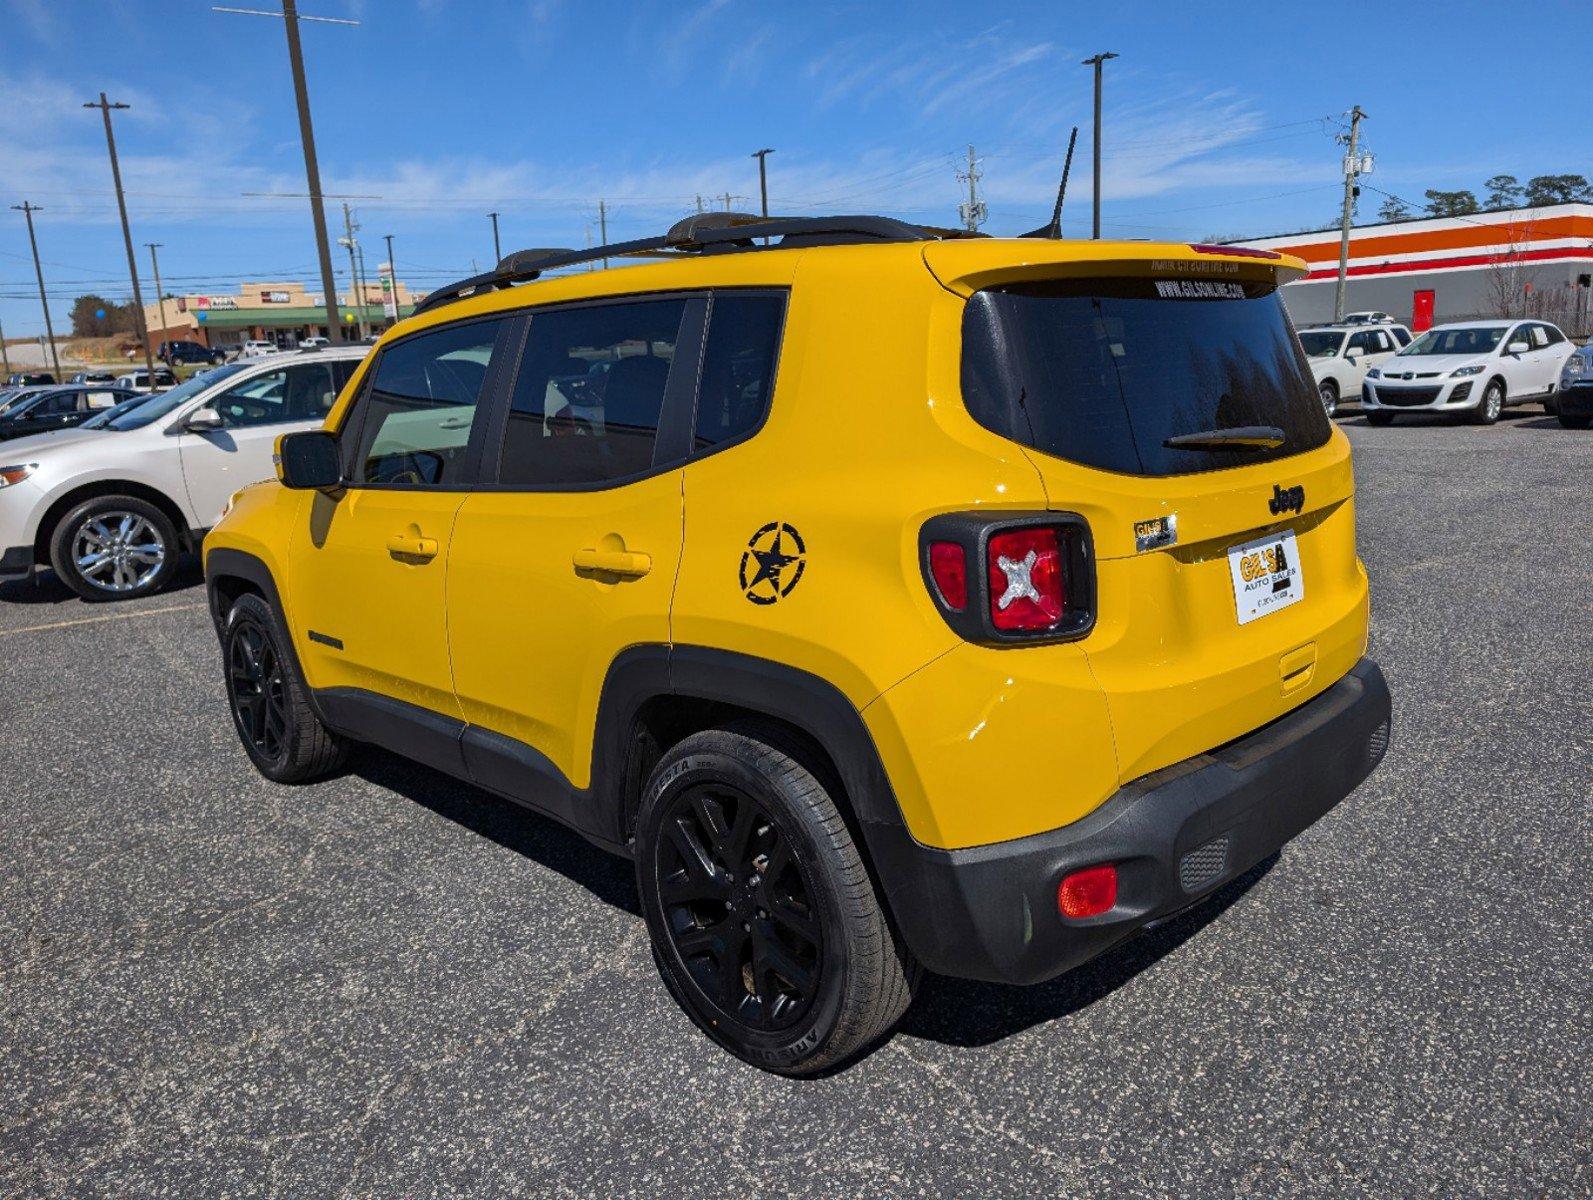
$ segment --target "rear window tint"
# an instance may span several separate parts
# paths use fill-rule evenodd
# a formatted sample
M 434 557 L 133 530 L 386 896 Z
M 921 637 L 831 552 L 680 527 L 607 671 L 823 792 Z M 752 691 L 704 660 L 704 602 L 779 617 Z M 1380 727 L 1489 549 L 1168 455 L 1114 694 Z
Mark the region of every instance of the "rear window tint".
M 1136 278 L 1045 282 L 982 290 L 970 298 L 964 315 L 961 377 L 964 400 L 974 420 L 1005 437 L 1066 460 L 1119 473 L 1157 476 L 1198 472 L 1262 462 L 1320 447 L 1332 431 L 1274 285 L 1254 282 Z M 1248 426 L 1272 426 L 1282 431 L 1285 441 L 1275 448 L 1172 449 L 1163 444 L 1172 437 Z

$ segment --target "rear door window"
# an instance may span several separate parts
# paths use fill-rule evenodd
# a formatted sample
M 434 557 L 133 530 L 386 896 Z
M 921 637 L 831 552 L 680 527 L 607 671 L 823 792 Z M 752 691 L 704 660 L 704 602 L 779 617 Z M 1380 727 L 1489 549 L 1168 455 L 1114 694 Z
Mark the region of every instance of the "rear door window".
M 1037 450 L 1087 466 L 1126 474 L 1161 476 L 1247 465 L 1308 451 L 1324 444 L 1332 431 L 1274 285 L 1260 282 L 1137 278 L 1033 283 L 981 290 L 968 300 L 963 325 L 962 387 L 965 403 L 974 419 L 994 432 Z M 1166 446 L 1171 437 L 1253 426 L 1275 426 L 1285 439 L 1277 448 L 1233 447 L 1198 449 Z
M 696 411 L 694 445 L 700 453 L 748 435 L 762 423 L 769 406 L 781 336 L 785 302 L 783 296 L 719 292 L 713 298 Z

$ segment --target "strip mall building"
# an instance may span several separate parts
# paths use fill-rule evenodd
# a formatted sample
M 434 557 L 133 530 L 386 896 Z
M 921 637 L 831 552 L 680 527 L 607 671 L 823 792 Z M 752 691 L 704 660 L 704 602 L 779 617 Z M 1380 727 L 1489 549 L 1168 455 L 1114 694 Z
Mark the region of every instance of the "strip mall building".
M 243 282 L 236 293 L 168 296 L 162 303 L 145 305 L 145 317 L 152 348 L 167 340 L 195 341 L 216 349 L 251 340 L 269 340 L 290 349 L 309 336 L 329 336 L 320 293 L 312 293 L 300 282 Z M 368 329 L 384 329 L 391 321 L 389 304 L 384 312 L 384 279 L 364 286 L 363 304 L 356 307 L 352 291 L 339 296 L 339 314 L 347 329 L 354 330 L 362 318 Z M 397 311 L 400 317 L 412 314 L 415 300 L 405 283 L 397 282 Z
M 1426 219 L 1356 226 L 1351 229 L 1345 311 L 1383 310 L 1418 331 L 1437 323 L 1481 317 L 1533 316 L 1554 321 L 1571 333 L 1587 334 L 1589 285 L 1593 283 L 1593 204 L 1564 204 L 1538 208 L 1494 211 L 1457 218 Z M 1341 233 L 1336 229 L 1242 241 L 1237 244 L 1295 254 L 1311 265 L 1308 277 L 1283 289 L 1286 304 L 1297 326 L 1333 320 Z

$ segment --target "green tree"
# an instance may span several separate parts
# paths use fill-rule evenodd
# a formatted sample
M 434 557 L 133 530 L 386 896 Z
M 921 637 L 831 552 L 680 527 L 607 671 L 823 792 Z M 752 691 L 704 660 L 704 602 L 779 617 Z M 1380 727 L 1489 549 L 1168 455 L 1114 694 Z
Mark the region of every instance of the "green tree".
M 1486 180 L 1484 185 L 1487 190 L 1486 205 L 1491 209 L 1519 207 L 1527 191 L 1512 174 L 1498 174 Z
M 1584 176 L 1577 174 L 1559 174 L 1533 177 L 1526 185 L 1526 205 L 1533 207 L 1565 203 L 1593 201 L 1593 188 Z
M 1404 201 L 1394 196 L 1388 196 L 1383 201 L 1378 210 L 1378 216 L 1382 221 L 1391 222 L 1407 220 L 1412 216 L 1412 211 Z
M 1437 217 L 1451 217 L 1472 214 L 1480 210 L 1474 194 L 1468 190 L 1446 191 L 1427 189 L 1424 193 L 1427 203 L 1425 210 L 1429 215 Z
M 131 302 L 117 304 L 98 294 L 91 293 L 78 297 L 73 303 L 70 313 L 73 337 L 103 337 L 135 332 L 137 327 L 135 307 Z

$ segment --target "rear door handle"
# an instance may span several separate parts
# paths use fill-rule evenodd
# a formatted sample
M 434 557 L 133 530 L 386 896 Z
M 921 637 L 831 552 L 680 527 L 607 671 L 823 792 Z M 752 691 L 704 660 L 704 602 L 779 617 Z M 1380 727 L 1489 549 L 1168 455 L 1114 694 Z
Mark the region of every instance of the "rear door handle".
M 439 551 L 439 545 L 436 539 L 407 534 L 395 534 L 388 537 L 386 544 L 390 554 L 394 556 L 427 559 L 435 558 Z
M 603 572 L 629 578 L 638 578 L 645 575 L 650 571 L 652 563 L 650 556 L 643 553 L 619 550 L 612 551 L 589 549 L 576 550 L 572 559 L 574 567 L 579 571 Z

